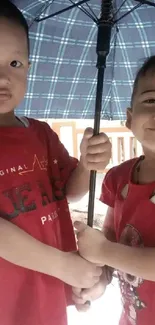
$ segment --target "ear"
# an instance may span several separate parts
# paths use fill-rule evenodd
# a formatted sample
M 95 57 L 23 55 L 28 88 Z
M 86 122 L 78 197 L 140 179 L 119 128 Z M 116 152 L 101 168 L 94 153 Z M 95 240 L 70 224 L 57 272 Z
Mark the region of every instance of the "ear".
M 131 108 L 127 108 L 127 110 L 126 114 L 127 114 L 126 126 L 130 131 L 131 129 L 132 115 L 132 109 Z

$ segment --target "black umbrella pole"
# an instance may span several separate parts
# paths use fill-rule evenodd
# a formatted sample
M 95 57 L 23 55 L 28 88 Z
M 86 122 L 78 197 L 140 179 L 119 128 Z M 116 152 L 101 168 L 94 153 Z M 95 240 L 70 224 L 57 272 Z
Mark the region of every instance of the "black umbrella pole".
M 95 106 L 94 129 L 94 135 L 98 135 L 99 133 L 100 127 L 100 123 L 102 104 L 103 86 L 104 78 L 104 74 L 106 66 L 106 60 L 108 53 L 109 55 L 110 46 L 111 32 L 113 24 L 112 15 L 112 4 L 113 0 L 102 0 L 101 3 L 101 17 L 98 21 L 98 28 L 97 49 L 97 54 L 98 58 L 97 63 L 98 73 L 97 80 L 96 101 Z M 89 194 L 88 213 L 88 224 L 91 228 L 93 226 L 94 208 L 95 195 L 96 181 L 96 171 L 91 171 L 90 176 Z
M 103 67 L 98 69 L 97 85 L 96 104 L 96 110 L 94 122 L 94 135 L 98 135 L 99 134 L 100 126 L 100 119 L 102 104 L 103 83 L 104 77 L 104 71 L 105 69 Z M 88 213 L 88 224 L 91 228 L 93 225 L 94 207 L 95 192 L 96 184 L 96 171 L 91 171 L 90 174 L 89 194 Z

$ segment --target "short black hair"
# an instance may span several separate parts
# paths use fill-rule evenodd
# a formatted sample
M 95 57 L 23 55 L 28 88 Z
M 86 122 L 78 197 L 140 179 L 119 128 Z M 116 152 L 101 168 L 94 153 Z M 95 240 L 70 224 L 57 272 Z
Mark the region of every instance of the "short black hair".
M 28 24 L 24 16 L 21 11 L 17 8 L 17 6 L 13 4 L 10 0 L 0 0 L 0 18 L 6 18 L 11 21 L 21 26 L 25 31 L 27 39 L 28 45 L 28 55 L 30 50 L 29 37 L 29 29 Z
M 131 106 L 132 108 L 133 104 L 134 97 L 136 93 L 138 85 L 140 79 L 145 76 L 148 72 L 154 74 L 155 72 L 155 55 L 153 56 L 152 56 L 148 58 L 147 59 L 137 73 L 133 86 L 133 90 L 131 100 Z

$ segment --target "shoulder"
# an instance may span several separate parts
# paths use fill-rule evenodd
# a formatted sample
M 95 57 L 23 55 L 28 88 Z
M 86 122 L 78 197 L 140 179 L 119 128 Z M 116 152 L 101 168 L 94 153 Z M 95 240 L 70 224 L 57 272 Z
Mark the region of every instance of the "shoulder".
M 114 167 L 109 170 L 105 176 L 104 180 L 103 181 L 104 186 L 108 187 L 106 188 L 112 187 L 115 192 L 116 190 L 121 183 L 128 182 L 131 174 L 132 169 L 136 162 L 139 158 L 135 158 L 126 161 L 117 166 Z
M 47 122 L 41 121 L 34 119 L 30 118 L 26 118 L 28 121 L 30 126 L 34 128 L 35 131 L 40 132 L 46 134 L 47 138 L 51 140 L 51 139 L 55 139 L 53 140 L 58 141 L 58 136 L 53 130 Z
M 47 123 L 43 121 L 38 120 L 30 118 L 24 117 L 25 120 L 26 118 L 29 123 L 29 125 L 40 129 L 49 129 L 50 128 L 52 130 L 48 124 L 49 123 Z
M 117 180 L 122 178 L 125 179 L 123 178 L 128 178 L 130 175 L 132 169 L 134 165 L 139 158 L 134 158 L 129 160 L 128 160 L 122 163 L 121 164 L 110 169 L 106 175 L 105 178 L 108 177 L 112 177 L 117 179 Z
M 139 158 L 135 158 L 122 163 L 123 164 L 121 164 L 110 169 L 107 174 L 106 174 L 102 184 L 102 188 L 100 200 L 104 203 L 112 207 L 114 206 L 115 198 L 116 194 L 121 186 L 126 183 L 128 183 L 132 169 L 134 165 Z

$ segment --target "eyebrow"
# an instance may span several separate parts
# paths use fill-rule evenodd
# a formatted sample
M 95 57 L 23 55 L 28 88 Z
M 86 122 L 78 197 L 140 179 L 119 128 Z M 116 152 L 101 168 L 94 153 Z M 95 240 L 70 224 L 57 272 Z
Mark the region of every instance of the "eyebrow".
M 14 54 L 20 54 L 18 55 L 25 54 L 25 51 L 16 50 L 15 49 Z
M 147 90 L 142 92 L 141 95 L 148 93 L 155 92 L 155 89 L 151 89 L 153 90 Z
M 11 54 L 15 56 L 16 56 L 16 55 L 20 57 L 24 57 L 23 58 L 25 57 L 26 59 L 27 55 L 26 51 L 20 51 L 16 50 Z

